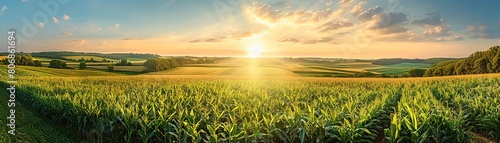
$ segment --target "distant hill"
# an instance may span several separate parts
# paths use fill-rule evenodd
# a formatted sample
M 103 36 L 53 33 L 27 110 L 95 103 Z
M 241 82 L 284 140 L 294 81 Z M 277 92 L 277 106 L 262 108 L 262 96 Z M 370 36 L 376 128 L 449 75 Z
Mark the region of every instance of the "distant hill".
M 439 76 L 458 75 L 473 74 L 496 73 L 500 73 L 500 46 L 495 46 L 486 51 L 479 51 L 472 54 L 468 57 L 464 59 L 442 63 L 436 65 L 427 70 L 425 76 Z
M 377 65 L 391 65 L 403 63 L 423 63 L 435 65 L 439 63 L 447 62 L 452 61 L 456 61 L 461 59 L 463 58 L 438 58 L 420 59 L 413 59 L 395 58 L 389 58 L 387 59 L 380 59 L 372 61 L 372 64 Z
M 34 57 L 41 57 L 59 59 L 65 59 L 66 56 L 95 56 L 110 59 L 121 59 L 136 58 L 143 59 L 154 58 L 158 58 L 161 56 L 159 55 L 155 54 L 151 54 L 131 53 L 111 53 L 107 54 L 101 53 L 89 53 L 79 52 L 63 51 L 60 51 L 56 52 L 39 52 L 29 53 Z

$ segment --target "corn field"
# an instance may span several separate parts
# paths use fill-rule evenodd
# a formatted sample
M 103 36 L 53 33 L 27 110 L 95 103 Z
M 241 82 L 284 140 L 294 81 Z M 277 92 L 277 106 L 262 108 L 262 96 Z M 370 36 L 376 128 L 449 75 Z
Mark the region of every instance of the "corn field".
M 449 78 L 395 79 L 296 79 L 284 80 L 262 79 L 251 80 L 231 79 L 206 79 L 164 78 L 151 76 L 69 77 L 41 77 L 21 78 L 16 85 L 20 94 L 19 98 L 52 119 L 60 122 L 77 131 L 93 142 L 469 142 L 471 133 L 476 133 L 497 141 L 500 131 L 500 76 L 495 75 L 487 76 L 465 76 Z

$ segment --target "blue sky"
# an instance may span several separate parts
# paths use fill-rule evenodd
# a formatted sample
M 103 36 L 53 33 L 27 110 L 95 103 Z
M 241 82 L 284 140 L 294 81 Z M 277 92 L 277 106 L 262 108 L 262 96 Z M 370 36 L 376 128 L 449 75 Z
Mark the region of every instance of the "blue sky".
M 475 51 L 482 50 L 500 44 L 500 14 L 495 11 L 500 1 L 440 0 L 375 0 L 371 1 L 349 0 L 333 0 L 301 1 L 297 0 L 265 1 L 223 0 L 150 0 L 142 1 L 126 0 L 118 1 L 88 0 L 84 1 L 68 0 L 0 0 L 0 30 L 4 33 L 10 29 L 16 29 L 18 38 L 18 49 L 26 52 L 47 51 L 119 52 L 154 53 L 164 55 L 231 56 L 246 56 L 253 47 L 260 47 L 259 56 L 308 56 L 354 58 L 383 58 L 394 57 L 417 58 L 440 57 L 464 57 Z M 6 39 L 6 34 L 1 34 L 0 39 Z M 1 40 L 3 44 L 7 40 Z

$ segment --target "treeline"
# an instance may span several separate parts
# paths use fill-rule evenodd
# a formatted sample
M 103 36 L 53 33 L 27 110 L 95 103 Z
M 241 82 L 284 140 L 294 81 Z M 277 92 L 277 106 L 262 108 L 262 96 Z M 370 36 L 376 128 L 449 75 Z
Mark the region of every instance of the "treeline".
M 434 65 L 440 63 L 452 61 L 460 60 L 460 58 L 438 58 L 420 59 L 413 59 L 395 58 L 391 58 L 387 59 L 380 59 L 372 61 L 372 64 L 377 65 L 392 65 L 402 63 L 423 63 L 432 64 Z
M 146 72 L 154 72 L 161 71 L 186 65 L 187 64 L 215 64 L 217 59 L 200 58 L 196 60 L 189 58 L 171 58 L 167 59 L 161 58 L 149 58 L 144 64 L 145 69 L 146 67 Z
M 106 60 L 108 59 L 104 58 L 100 61 L 93 59 L 95 58 L 86 59 L 82 57 L 82 58 L 77 61 L 80 62 L 89 62 L 93 63 L 98 62 L 104 62 L 109 63 L 112 61 L 110 60 Z M 75 61 L 76 60 L 71 59 L 71 60 Z
M 15 54 L 14 63 L 15 65 L 32 66 L 42 66 L 42 63 L 40 61 L 36 60 L 33 59 L 32 55 L 28 54 L 21 53 L 19 54 Z M 6 58 L 5 58 L 1 60 L 4 65 L 6 65 L 10 64 L 10 60 L 12 59 Z
M 456 61 L 447 62 L 445 63 L 439 64 L 430 68 L 426 71 L 424 76 L 439 76 L 458 75 L 475 74 L 496 73 L 500 73 L 500 46 L 495 46 L 486 51 L 479 51 L 472 54 L 468 57 L 464 59 Z
M 95 56 L 110 59 L 119 59 L 138 58 L 144 59 L 153 58 L 159 58 L 160 56 L 161 55 L 154 54 L 150 54 L 130 53 L 112 53 L 108 54 L 100 53 L 93 53 L 75 52 L 65 51 L 62 51 L 58 52 L 41 52 L 31 53 L 32 56 L 38 57 L 42 57 L 56 59 L 61 59 L 66 60 L 77 61 L 74 59 L 69 59 L 64 57 L 67 56 Z

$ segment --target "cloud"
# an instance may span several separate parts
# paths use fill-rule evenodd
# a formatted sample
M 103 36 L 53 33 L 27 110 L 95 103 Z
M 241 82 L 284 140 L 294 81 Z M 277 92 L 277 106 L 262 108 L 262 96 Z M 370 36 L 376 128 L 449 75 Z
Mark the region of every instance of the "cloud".
M 45 24 L 43 23 L 45 22 L 39 22 L 38 25 L 40 28 L 43 28 Z
M 143 38 L 132 38 L 126 37 L 128 38 L 124 38 L 120 40 L 128 40 L 126 41 L 131 40 L 129 41 L 136 40 L 146 40 L 161 39 L 165 39 L 168 37 L 157 37 Z
M 500 37 L 500 31 L 492 29 L 485 25 L 481 25 L 473 26 L 475 25 L 470 25 L 469 27 L 468 25 L 465 31 L 465 34 L 469 36 L 470 38 L 477 39 L 495 39 Z
M 106 41 L 102 41 L 102 42 L 96 45 L 97 46 L 102 46 L 107 45 L 107 42 Z
M 4 12 L 9 8 L 5 5 L 1 7 L 3 8 L 0 9 L 0 16 L 4 14 Z
M 324 33 L 324 32 L 328 32 L 342 28 L 354 26 L 354 25 L 350 20 L 343 18 L 339 18 L 326 23 L 316 28 L 318 31 Z
M 29 0 L 20 0 L 23 2 L 27 2 Z
M 236 41 L 245 39 L 249 39 L 257 37 L 260 37 L 268 33 L 265 31 L 240 31 L 238 32 L 232 32 L 215 36 L 211 36 L 206 38 L 202 38 L 189 41 L 189 43 L 209 42 L 223 42 Z
M 365 1 L 363 1 L 359 3 L 352 8 L 351 13 L 355 16 L 359 15 L 363 10 L 364 5 L 368 2 Z
M 441 18 L 439 13 L 430 13 L 426 15 L 430 16 L 429 17 L 422 19 L 417 19 L 412 22 L 412 24 L 423 26 L 438 26 L 444 24 L 444 20 Z
M 279 9 L 274 8 L 269 5 L 258 3 L 253 3 L 252 5 L 246 8 L 246 14 L 253 18 L 257 21 L 268 25 L 272 24 L 281 23 L 290 23 L 297 24 L 314 23 L 319 21 L 326 20 L 331 16 L 337 13 L 328 8 L 324 10 L 318 11 L 306 11 L 302 10 L 298 11 L 287 11 Z
M 440 25 L 436 26 L 432 28 L 425 30 L 423 33 L 424 36 L 430 36 L 434 37 L 449 36 L 450 34 L 450 30 L 449 25 Z
M 74 34 L 70 32 L 63 32 L 62 35 L 67 36 L 72 36 Z
M 53 22 L 55 23 L 59 23 L 59 20 L 55 17 L 53 17 Z
M 64 14 L 63 18 L 65 21 L 69 21 L 71 19 L 68 15 Z
M 341 6 L 348 6 L 354 2 L 354 0 L 340 0 L 340 2 L 339 2 Z
M 338 44 L 338 42 L 334 41 L 334 38 L 330 36 L 325 36 L 327 37 L 323 37 L 315 39 L 307 39 L 299 38 L 289 37 L 283 38 L 279 40 L 278 41 L 278 42 L 282 42 L 286 43 L 287 42 L 294 43 L 311 44 L 325 43 L 334 44 Z
M 74 44 L 72 45 L 76 45 L 73 47 L 78 48 L 83 46 L 88 42 L 84 39 L 76 39 L 78 40 L 74 40 L 70 41 Z
M 119 28 L 120 26 L 120 24 L 116 24 L 115 27 L 115 28 Z
M 500 40 L 498 40 L 499 45 L 500 44 Z
M 382 7 L 377 6 L 373 8 L 370 8 L 367 10 L 360 12 L 357 16 L 358 20 L 360 20 L 362 22 L 366 22 L 370 20 L 375 16 L 378 14 L 383 12 L 384 11 Z

